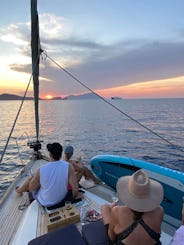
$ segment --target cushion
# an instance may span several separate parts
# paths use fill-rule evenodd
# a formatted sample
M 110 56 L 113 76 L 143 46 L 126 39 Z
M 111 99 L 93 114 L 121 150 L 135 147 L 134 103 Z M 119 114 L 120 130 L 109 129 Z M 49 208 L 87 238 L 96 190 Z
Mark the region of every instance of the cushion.
M 107 245 L 108 243 L 108 238 L 105 226 L 104 225 L 102 220 L 98 220 L 100 221 L 93 222 L 89 224 L 84 225 L 82 228 L 82 234 L 85 240 L 88 245 Z
M 28 245 L 68 245 L 72 244 L 79 245 L 86 245 L 86 244 L 80 233 L 76 227 L 75 225 L 70 225 L 63 228 L 57 229 L 56 231 L 50 232 L 46 234 L 29 241 Z

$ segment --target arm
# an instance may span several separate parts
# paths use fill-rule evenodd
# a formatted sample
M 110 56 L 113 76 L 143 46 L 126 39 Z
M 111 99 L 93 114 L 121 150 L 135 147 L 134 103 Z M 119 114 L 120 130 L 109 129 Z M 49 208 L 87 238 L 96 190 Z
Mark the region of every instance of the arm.
M 32 178 L 29 183 L 29 190 L 30 192 L 38 190 L 40 187 L 40 170 L 37 170 L 36 175 L 33 177 Z
M 76 160 L 71 160 L 70 162 L 73 166 L 76 171 L 79 170 L 84 167 L 83 163 Z
M 71 163 L 70 165 L 69 163 L 69 173 L 68 180 L 69 178 L 69 183 L 72 187 L 72 193 L 74 198 L 77 197 L 78 193 L 78 186 L 77 179 L 75 173 L 74 168 Z
M 113 207 L 117 205 L 114 201 L 113 203 L 109 204 L 111 205 L 105 204 L 101 206 L 101 211 L 102 217 L 104 224 L 105 225 L 110 223 L 111 211 Z
M 111 240 L 111 241 L 115 241 L 116 239 L 116 235 L 114 231 L 115 226 L 116 222 L 116 217 L 115 213 L 116 207 L 115 208 L 111 208 L 110 220 L 109 224 L 108 235 Z

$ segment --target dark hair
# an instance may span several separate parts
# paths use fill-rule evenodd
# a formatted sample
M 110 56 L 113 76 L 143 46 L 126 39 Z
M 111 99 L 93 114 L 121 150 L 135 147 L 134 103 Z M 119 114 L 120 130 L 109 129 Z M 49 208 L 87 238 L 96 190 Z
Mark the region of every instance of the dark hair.
M 60 159 L 62 155 L 63 148 L 61 144 L 56 142 L 55 143 L 49 144 L 47 144 L 47 150 L 51 153 L 54 160 L 60 160 Z

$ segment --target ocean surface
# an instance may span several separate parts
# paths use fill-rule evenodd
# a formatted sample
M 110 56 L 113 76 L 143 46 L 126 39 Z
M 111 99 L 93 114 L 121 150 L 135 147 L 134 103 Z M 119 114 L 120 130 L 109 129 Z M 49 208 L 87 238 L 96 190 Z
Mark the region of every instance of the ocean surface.
M 103 154 L 114 154 L 143 160 L 182 171 L 184 171 L 184 99 L 136 99 L 108 100 L 120 110 L 118 110 L 98 99 L 96 100 L 71 100 L 49 101 L 40 101 L 39 109 L 40 113 L 40 140 L 42 140 L 42 149 L 47 155 L 46 148 L 46 143 L 59 142 L 64 146 L 71 144 L 75 147 L 74 157 L 82 156 L 83 161 L 87 166 L 91 158 L 96 155 Z M 11 183 L 23 166 L 27 164 L 27 157 L 32 149 L 26 146 L 28 139 L 34 139 L 35 133 L 34 110 L 34 101 L 25 101 L 12 134 L 10 138 L 6 153 L 0 166 L 0 197 Z M 1 120 L 0 129 L 0 154 L 2 154 L 16 117 L 21 101 L 0 101 Z M 173 144 L 169 144 L 137 123 L 137 121 L 165 139 Z M 134 120 L 129 119 L 126 115 L 131 116 Z M 24 152 L 23 156 L 19 154 L 19 152 Z

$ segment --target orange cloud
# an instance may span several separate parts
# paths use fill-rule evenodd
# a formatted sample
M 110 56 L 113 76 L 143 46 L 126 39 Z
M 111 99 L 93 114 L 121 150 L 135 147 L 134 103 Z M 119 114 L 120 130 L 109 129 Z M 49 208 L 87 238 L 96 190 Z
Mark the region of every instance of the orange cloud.
M 184 77 L 177 77 L 175 78 L 167 79 L 151 81 L 136 83 L 124 86 L 101 90 L 97 90 L 95 91 L 101 95 L 101 96 L 108 97 L 116 96 L 126 98 L 179 98 L 184 97 Z

